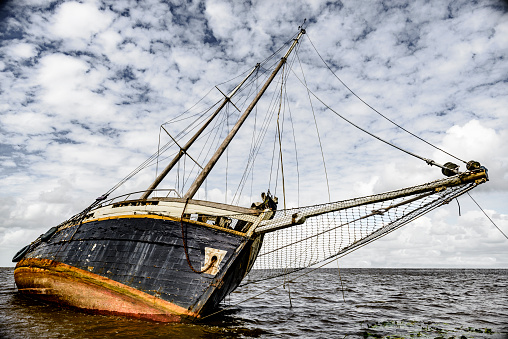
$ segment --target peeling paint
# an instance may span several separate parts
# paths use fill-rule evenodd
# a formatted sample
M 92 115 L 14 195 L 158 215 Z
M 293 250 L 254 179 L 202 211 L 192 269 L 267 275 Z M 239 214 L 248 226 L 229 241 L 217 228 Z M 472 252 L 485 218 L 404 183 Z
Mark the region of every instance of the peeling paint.
M 76 230 L 77 225 L 69 228 L 27 255 L 25 259 L 32 259 L 36 256 L 50 261 L 56 265 L 68 265 L 75 269 L 79 269 L 91 275 L 99 276 L 148 295 L 152 304 L 155 297 L 180 308 L 196 317 L 214 309 L 226 295 L 238 285 L 245 272 L 249 251 L 239 259 L 235 260 L 240 251 L 238 248 L 245 238 L 244 234 L 233 230 L 220 230 L 216 227 L 206 227 L 196 222 L 188 222 L 186 239 L 189 246 L 190 262 L 197 267 L 209 262 L 216 256 L 215 265 L 205 274 L 196 274 L 190 270 L 182 245 L 181 232 L 181 223 L 165 218 L 140 218 L 131 216 L 131 218 L 107 218 L 84 223 Z M 69 293 L 65 300 L 57 300 L 61 304 L 67 304 L 86 309 L 88 304 L 103 303 L 100 299 L 83 302 L 84 306 L 75 305 L 74 297 L 70 291 L 64 290 Z M 77 280 L 76 285 L 89 282 L 88 278 L 74 278 L 72 273 L 66 272 L 69 281 Z M 23 280 L 16 279 L 19 289 L 32 288 L 25 285 Z M 73 240 L 62 242 L 67 233 L 75 235 Z M 55 298 L 61 293 L 56 288 L 52 293 Z M 103 298 L 100 293 L 89 298 Z M 224 276 L 227 270 L 231 270 L 230 275 Z M 204 246 L 213 244 L 214 248 Z M 39 288 L 50 288 L 44 285 Z M 65 279 L 63 273 L 60 278 Z M 26 267 L 27 270 L 35 267 Z
M 18 264 L 14 272 L 16 284 L 20 293 L 36 296 L 46 300 L 76 307 L 96 313 L 129 316 L 137 318 L 166 322 L 178 322 L 187 317 L 199 317 L 199 315 L 176 305 L 112 280 L 84 270 L 50 260 L 29 258 L 21 260 Z

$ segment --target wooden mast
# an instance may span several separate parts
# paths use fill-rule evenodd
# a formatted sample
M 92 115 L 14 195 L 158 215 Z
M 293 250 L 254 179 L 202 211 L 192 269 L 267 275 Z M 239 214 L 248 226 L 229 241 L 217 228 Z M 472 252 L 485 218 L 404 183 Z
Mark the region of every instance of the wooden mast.
M 225 106 L 229 102 L 231 97 L 236 94 L 236 93 L 252 74 L 261 66 L 257 64 L 248 75 L 244 78 L 242 82 L 236 86 L 230 94 L 226 96 L 220 105 L 212 115 L 201 127 L 189 141 L 182 147 L 178 153 L 172 160 L 157 177 L 154 181 L 141 197 L 141 199 L 147 199 L 150 195 L 178 162 L 196 140 L 217 115 Z
M 254 99 L 240 118 L 230 132 L 221 145 L 195 180 L 183 198 L 190 199 L 193 197 L 208 175 L 235 135 L 268 87 L 278 72 L 285 63 L 288 57 L 296 45 L 303 34 L 305 34 L 305 30 L 301 29 L 297 37 L 293 42 L 286 54 L 282 58 L 270 76 Z

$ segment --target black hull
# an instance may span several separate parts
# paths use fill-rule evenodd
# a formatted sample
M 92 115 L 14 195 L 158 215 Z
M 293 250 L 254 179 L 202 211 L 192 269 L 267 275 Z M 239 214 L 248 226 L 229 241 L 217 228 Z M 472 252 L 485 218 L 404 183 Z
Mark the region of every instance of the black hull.
M 42 260 L 63 264 L 102 277 L 178 306 L 195 316 L 199 316 L 212 312 L 226 296 L 238 286 L 255 259 L 261 239 L 248 239 L 242 233 L 190 221 L 183 224 L 186 247 L 191 265 L 198 271 L 207 265 L 205 258 L 206 247 L 225 252 L 219 260 L 215 274 L 193 272 L 187 260 L 182 235 L 182 222 L 170 218 L 154 216 L 125 216 L 95 220 L 63 229 L 56 233 L 46 242 L 42 242 L 34 249 L 25 255 L 25 259 L 18 263 L 16 271 L 34 264 L 34 260 Z M 16 282 L 21 292 L 31 293 L 45 286 L 35 286 L 29 274 L 19 274 L 19 280 L 15 273 Z M 60 302 L 65 302 L 66 298 L 59 298 Z

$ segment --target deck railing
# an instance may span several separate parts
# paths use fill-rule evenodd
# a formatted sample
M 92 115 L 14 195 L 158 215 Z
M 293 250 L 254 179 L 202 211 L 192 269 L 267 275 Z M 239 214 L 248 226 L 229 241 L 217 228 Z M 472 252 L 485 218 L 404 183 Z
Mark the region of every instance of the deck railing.
M 99 203 L 94 206 L 94 209 L 99 207 L 106 206 L 113 203 L 123 201 L 140 199 L 141 196 L 147 192 L 151 192 L 151 194 L 165 193 L 155 197 L 161 198 L 160 197 L 168 198 L 172 193 L 178 198 L 182 198 L 181 197 L 177 190 L 173 189 L 150 189 L 152 190 L 147 190 L 131 192 L 108 199 L 107 198 L 101 201 L 99 197 L 97 200 Z

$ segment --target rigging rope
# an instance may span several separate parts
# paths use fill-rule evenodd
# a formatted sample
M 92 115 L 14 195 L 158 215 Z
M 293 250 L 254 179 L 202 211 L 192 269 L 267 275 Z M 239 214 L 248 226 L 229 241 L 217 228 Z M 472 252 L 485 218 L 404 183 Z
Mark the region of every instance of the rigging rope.
M 224 121 L 226 121 L 228 117 L 227 114 L 227 105 L 225 111 L 224 109 L 224 113 L 220 112 L 223 115 L 222 120 L 217 119 L 214 121 L 214 125 L 210 130 L 210 131 L 203 135 L 196 140 L 201 140 L 207 134 L 207 142 L 205 142 L 205 145 L 210 145 L 207 147 L 202 147 L 197 157 L 199 160 L 206 148 L 206 153 L 203 159 L 207 159 L 210 152 L 214 149 L 216 149 L 221 140 L 220 136 L 222 135 L 225 126 Z M 196 167 L 195 163 L 187 176 L 183 181 L 182 188 L 182 194 L 185 187 Z M 213 138 L 211 143 L 208 143 L 208 141 L 213 132 Z M 212 147 L 214 144 L 215 143 L 215 147 Z
M 295 53 L 292 55 L 290 60 L 285 63 L 282 71 L 280 77 L 280 94 L 277 101 L 276 95 L 279 91 L 274 91 L 271 104 L 270 105 L 275 113 L 277 102 L 279 107 L 277 117 L 277 121 L 276 130 L 274 134 L 274 141 L 272 153 L 271 167 L 269 179 L 269 188 L 271 185 L 271 181 L 274 164 L 275 155 L 277 140 L 279 140 L 279 146 L 280 162 L 281 163 L 277 162 L 277 168 L 275 182 L 275 186 L 274 195 L 276 194 L 278 185 L 278 179 L 279 167 L 280 165 L 282 179 L 284 202 L 284 206 L 286 205 L 285 192 L 285 188 L 283 168 L 282 155 L 282 142 L 281 138 L 282 134 L 279 123 L 282 104 L 284 104 L 284 108 L 283 112 L 285 112 L 285 107 L 286 101 L 283 102 L 284 98 L 283 94 L 286 89 L 288 74 L 290 72 L 286 72 L 286 64 L 288 69 L 292 69 L 294 63 L 296 59 L 296 53 L 299 49 L 301 45 L 297 45 L 295 49 Z
M 388 121 L 407 133 L 429 145 L 438 150 L 464 163 L 468 163 L 467 162 L 455 156 L 436 146 L 427 141 L 411 132 L 399 125 L 387 117 L 370 105 L 356 94 L 353 90 L 346 85 L 336 74 L 326 62 L 316 48 L 311 40 L 309 35 L 307 34 L 309 40 L 315 51 L 325 65 L 330 71 L 340 82 L 347 90 L 368 107 L 375 112 Z
M 257 227 L 255 232 L 264 234 L 263 244 L 252 269 L 259 269 L 242 284 L 245 285 L 297 272 L 332 258 L 336 258 L 351 252 L 396 230 L 423 215 L 469 191 L 486 180 L 485 178 L 480 181 L 473 178 L 466 183 L 460 183 L 464 175 L 458 175 L 448 179 L 441 179 L 433 182 L 375 195 L 319 205 L 276 211 L 272 219 L 263 225 Z M 458 180 L 457 186 L 448 186 Z
M 286 65 L 284 65 L 282 71 L 281 81 L 282 80 L 280 91 L 279 106 L 279 108 L 277 118 L 277 129 L 279 145 L 280 162 L 281 170 L 282 187 L 283 193 L 283 197 L 284 209 L 286 209 L 286 199 L 285 190 L 284 169 L 283 165 L 282 144 L 281 135 L 280 118 L 280 114 L 282 109 L 283 95 L 284 83 L 285 85 L 284 77 Z
M 254 166 L 256 158 L 259 153 L 261 144 L 265 137 L 268 130 L 269 125 L 272 119 L 275 114 L 277 104 L 276 95 L 277 91 L 274 91 L 272 97 L 267 114 L 264 119 L 260 127 L 260 129 L 256 140 L 256 136 L 255 129 L 253 132 L 250 150 L 248 159 L 243 173 L 235 193 L 235 196 L 238 201 L 247 181 L 248 177 L 251 176 L 251 196 L 252 194 L 252 187 Z M 257 105 L 256 110 L 255 119 L 254 124 L 256 129 L 257 119 Z M 268 71 L 266 70 L 267 73 L 273 69 L 276 64 L 275 62 Z M 275 145 L 277 138 L 275 134 L 274 139 L 274 152 L 275 150 Z M 272 173 L 270 173 L 270 178 L 269 182 L 271 182 L 271 177 Z M 273 158 L 272 160 L 272 171 L 273 169 Z M 292 60 L 294 61 L 294 56 Z
M 229 147 L 227 147 L 225 151 L 226 155 L 225 154 L 226 160 L 225 179 L 225 202 L 227 205 L 227 200 L 228 180 L 228 175 L 229 155 Z M 230 106 L 226 107 L 226 129 L 229 133 L 229 107 Z
M 135 169 L 126 176 L 93 203 L 90 206 L 90 208 L 95 207 L 108 197 L 113 192 L 134 176 L 144 169 L 155 164 L 157 168 L 159 156 L 172 146 L 173 142 L 170 142 L 161 147 L 159 143 L 158 150 Z M 195 116 L 199 116 L 194 122 L 190 124 L 176 136 L 178 140 L 188 134 L 194 127 L 197 121 L 203 117 L 207 112 L 218 104 L 221 100 L 212 105 L 206 110 L 202 114 L 198 113 L 190 116 L 184 117 L 183 116 L 188 113 L 206 98 L 215 87 L 214 86 L 199 100 L 193 105 L 182 113 L 163 123 L 163 125 L 166 124 L 180 122 L 184 120 L 189 119 Z M 260 63 L 260 66 L 267 63 L 285 47 L 292 42 L 296 34 L 289 39 L 269 56 Z M 247 73 L 250 70 L 247 70 L 242 73 L 224 82 L 218 84 L 217 86 L 230 82 Z M 267 70 L 260 72 L 267 77 Z M 250 84 L 256 80 L 249 80 Z M 243 91 L 243 88 L 240 88 L 239 92 Z
M 188 204 L 189 198 L 187 198 L 184 206 L 180 220 L 181 226 L 181 235 L 185 254 L 188 265 L 190 269 L 194 272 L 199 274 L 203 273 L 207 271 L 214 265 L 217 260 L 217 256 L 213 256 L 210 261 L 208 265 L 206 266 L 201 270 L 196 270 L 193 266 L 190 260 L 190 257 L 188 251 L 187 241 L 186 234 L 184 231 L 184 216 L 186 208 Z
M 293 139 L 293 143 L 295 151 L 295 160 L 297 179 L 297 204 L 299 207 L 300 203 L 300 178 L 299 165 L 297 147 L 295 132 L 291 109 L 290 110 L 289 98 L 288 96 L 286 86 L 285 89 L 285 101 L 286 99 L 289 115 L 289 119 L 291 127 Z
M 383 139 L 376 135 L 359 126 L 346 118 L 332 108 L 327 104 L 311 90 L 307 86 L 296 74 L 293 70 L 293 73 L 295 76 L 310 93 L 328 109 L 345 121 L 356 128 L 380 141 L 405 153 L 412 156 L 424 161 L 431 166 L 436 166 L 445 169 L 449 169 L 444 166 L 437 163 L 434 160 L 425 158 L 402 148 L 388 141 Z
M 278 284 L 255 295 L 240 301 L 225 308 L 200 318 L 202 320 L 212 316 L 223 312 L 231 308 L 247 301 L 258 297 L 273 290 L 282 286 L 287 283 L 294 282 L 303 277 L 312 273 L 318 269 L 322 268 L 337 259 L 337 260 L 346 255 L 366 245 L 365 244 L 347 253 L 333 257 L 326 261 L 320 265 L 310 269 L 307 271 L 295 277 L 287 280 L 285 278 L 282 283 Z M 273 277 L 257 281 L 255 282 L 259 282 L 273 278 Z M 246 284 L 240 285 L 245 286 Z
M 302 74 L 303 79 L 305 84 L 306 89 L 307 87 L 307 92 L 311 108 L 313 114 L 314 122 L 316 128 L 319 144 L 322 158 L 326 181 L 328 194 L 328 200 L 331 201 L 331 196 L 328 178 L 325 159 L 319 131 L 315 113 L 314 109 L 310 95 L 302 65 L 298 54 L 298 51 L 296 51 L 296 55 L 298 59 Z
M 344 303 L 345 301 L 346 303 L 345 297 L 343 283 L 341 276 L 339 264 L 339 258 L 337 258 L 337 266 L 339 278 L 341 286 L 342 295 Z
M 470 196 L 469 192 L 467 193 L 472 200 L 478 207 L 483 213 L 491 222 L 499 231 L 504 237 L 508 239 L 508 237 L 494 222 L 487 214 L 471 195 Z
M 245 170 L 241 180 L 241 184 L 242 190 L 247 178 L 253 171 L 254 166 L 254 162 L 259 153 L 261 149 L 261 144 L 265 137 L 269 126 L 272 119 L 274 115 L 274 110 L 268 110 L 268 114 L 266 114 L 264 119 L 261 125 L 257 140 L 256 140 L 251 153 L 249 154 L 249 158 L 247 162 Z

